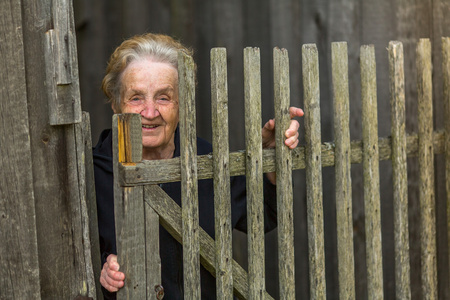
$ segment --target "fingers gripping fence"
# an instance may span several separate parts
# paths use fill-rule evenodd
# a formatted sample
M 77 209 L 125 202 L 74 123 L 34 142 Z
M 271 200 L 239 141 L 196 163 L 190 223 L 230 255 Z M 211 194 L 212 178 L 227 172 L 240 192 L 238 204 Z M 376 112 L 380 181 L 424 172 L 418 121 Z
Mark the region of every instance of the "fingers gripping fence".
M 402 43 L 390 42 L 388 50 L 389 54 L 391 105 L 391 138 L 378 138 L 375 56 L 373 46 L 361 46 L 361 88 L 363 131 L 363 141 L 350 141 L 349 119 L 348 57 L 346 43 L 333 43 L 331 57 L 333 86 L 335 142 L 321 143 L 318 53 L 315 44 L 304 45 L 302 49 L 306 144 L 291 151 L 283 145 L 284 131 L 289 127 L 289 64 L 287 51 L 275 48 L 273 53 L 275 117 L 277 121 L 276 134 L 276 149 L 262 149 L 260 123 L 261 101 L 259 49 L 246 47 L 244 54 L 246 151 L 228 153 L 228 105 L 226 51 L 222 48 L 211 49 L 211 74 L 213 142 L 213 154 L 196 156 L 195 99 L 194 65 L 191 57 L 179 52 L 180 130 L 182 156 L 168 160 L 143 161 L 140 115 L 117 115 L 113 116 L 115 212 L 118 258 L 126 277 L 125 285 L 118 294 L 119 299 L 161 299 L 162 294 L 159 252 L 159 223 L 183 245 L 184 290 L 186 299 L 200 299 L 200 263 L 216 277 L 217 299 L 232 299 L 233 295 L 241 299 L 272 299 L 265 289 L 262 183 L 263 172 L 277 172 L 278 243 L 280 299 L 295 299 L 294 249 L 292 179 L 292 169 L 306 169 L 310 291 L 311 299 L 324 299 L 326 295 L 322 196 L 322 167 L 335 166 L 339 289 L 339 299 L 355 299 L 355 280 L 353 246 L 351 164 L 362 163 L 364 171 L 364 188 L 366 239 L 367 289 L 370 299 L 383 299 L 382 242 L 381 238 L 379 168 L 379 160 L 392 160 L 393 174 L 396 299 L 411 299 L 408 228 L 407 157 L 420 156 L 421 258 L 422 294 L 431 300 L 437 297 L 436 236 L 434 208 L 434 154 L 445 153 L 447 176 L 450 176 L 450 120 L 450 40 L 442 38 L 445 117 L 445 132 L 432 132 L 431 58 L 430 42 L 424 38 L 417 44 L 417 59 L 419 118 L 419 133 L 407 136 L 405 132 L 405 97 Z M 246 175 L 247 179 L 249 270 L 247 274 L 232 258 L 232 238 L 230 196 L 230 176 Z M 198 225 L 198 179 L 214 178 L 215 206 L 215 241 Z M 157 184 L 182 181 L 182 209 L 177 205 Z M 450 186 L 447 179 L 447 194 L 450 195 Z

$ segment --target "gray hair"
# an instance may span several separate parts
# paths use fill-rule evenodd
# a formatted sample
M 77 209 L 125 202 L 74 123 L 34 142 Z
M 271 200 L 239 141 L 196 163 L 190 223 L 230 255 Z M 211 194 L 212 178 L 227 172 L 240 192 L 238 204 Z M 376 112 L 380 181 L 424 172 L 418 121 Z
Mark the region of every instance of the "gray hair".
M 149 57 L 158 62 L 167 63 L 178 69 L 178 50 L 181 50 L 192 56 L 194 52 L 171 37 L 166 35 L 148 33 L 141 35 L 137 35 L 126 40 L 115 50 L 111 56 L 106 69 L 106 74 L 102 82 L 102 89 L 115 110 L 120 111 L 120 99 L 121 75 L 128 65 L 133 61 Z

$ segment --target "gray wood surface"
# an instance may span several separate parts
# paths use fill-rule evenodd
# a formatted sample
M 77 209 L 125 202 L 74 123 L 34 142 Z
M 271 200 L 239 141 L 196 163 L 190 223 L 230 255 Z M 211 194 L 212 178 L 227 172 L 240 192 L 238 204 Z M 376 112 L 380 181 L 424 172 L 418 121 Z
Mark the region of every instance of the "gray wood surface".
M 408 215 L 408 189 L 406 143 L 405 104 L 405 90 L 403 44 L 397 41 L 392 41 L 389 45 L 390 80 L 391 106 L 392 165 L 393 173 L 394 206 L 395 254 L 396 294 L 396 299 L 411 299 L 410 274 Z
M 277 213 L 278 223 L 277 227 L 278 239 L 278 259 L 280 295 L 280 299 L 295 299 L 295 266 L 294 243 L 294 222 L 293 199 L 292 172 L 292 155 L 291 150 L 284 145 L 285 138 L 285 131 L 289 128 L 290 120 L 289 105 L 290 107 L 289 62 L 288 51 L 285 49 L 274 48 L 273 52 L 274 70 L 274 105 L 276 125 L 275 131 L 276 151 L 276 173 L 277 195 Z
M 320 114 L 319 65 L 317 47 L 313 44 L 307 44 L 302 47 L 303 79 L 305 110 L 305 128 L 306 150 L 305 158 L 306 162 L 307 206 L 309 258 L 310 270 L 309 272 L 311 299 L 325 299 L 326 295 L 324 242 L 323 207 L 321 149 Z
M 134 164 L 119 165 L 119 173 L 121 185 L 128 186 L 148 184 L 155 184 L 180 181 L 181 175 L 180 158 L 175 158 L 170 160 L 146 161 Z M 213 178 L 213 159 L 211 154 L 198 156 L 197 162 L 198 172 L 198 179 L 204 179 Z M 237 176 L 245 174 L 245 152 L 232 152 L 230 155 L 230 176 Z M 321 158 L 323 167 L 335 166 L 335 143 L 322 143 L 321 148 Z M 363 145 L 362 141 L 350 141 L 350 158 L 352 164 L 361 164 L 363 160 Z M 380 161 L 390 160 L 392 153 L 392 138 L 378 138 Z M 304 146 L 300 146 L 292 151 L 293 161 L 293 170 L 298 170 L 305 169 L 306 164 L 305 155 L 306 151 Z M 263 173 L 275 171 L 275 149 L 265 149 L 263 152 Z M 414 135 L 407 135 L 406 140 L 407 147 L 406 151 L 407 157 L 418 157 L 418 134 Z M 444 131 L 438 131 L 433 134 L 434 154 L 440 154 L 444 153 Z
M 84 155 L 81 161 L 84 161 L 85 175 L 84 179 L 85 183 L 85 188 L 86 206 L 88 217 L 87 221 L 88 223 L 85 229 L 89 231 L 88 237 L 90 241 L 90 248 L 95 287 L 95 292 L 90 295 L 96 295 L 97 299 L 101 299 L 103 296 L 101 289 L 101 285 L 99 282 L 100 275 L 102 267 L 101 262 L 101 258 L 98 254 L 100 253 L 100 245 L 98 229 L 97 208 L 95 189 L 94 172 L 90 123 L 90 117 L 87 112 L 83 112 L 83 120 L 81 124 L 82 143 L 79 147 L 84 147 Z
M 48 93 L 48 112 L 49 120 L 51 125 L 58 125 L 80 123 L 82 118 L 81 108 L 80 91 L 78 76 L 78 63 L 72 5 L 72 2 L 68 0 L 53 2 L 51 9 L 53 24 L 53 28 L 46 32 L 44 42 L 45 45 L 44 56 L 46 68 L 46 85 Z
M 178 79 L 179 85 L 180 151 L 181 173 L 181 195 L 183 230 L 183 249 L 184 295 L 185 299 L 199 299 L 201 294 L 200 285 L 199 225 L 197 167 L 196 119 L 195 106 L 195 75 L 193 58 L 183 52 L 179 51 L 178 56 Z
M 139 186 L 135 187 L 121 187 L 117 179 L 118 167 L 119 163 L 132 163 L 142 161 L 142 134 L 141 117 L 137 114 L 119 114 L 113 116 L 113 161 L 114 183 L 114 208 L 117 254 L 117 259 L 120 266 L 120 270 L 125 273 L 125 286 L 121 288 L 117 294 L 117 299 L 146 299 L 147 291 L 145 239 L 145 211 L 143 197 L 143 187 Z
M 232 261 L 232 235 L 231 212 L 230 173 L 228 122 L 228 95 L 227 76 L 226 49 L 222 48 L 215 48 L 211 50 L 211 94 L 213 142 L 214 182 L 215 235 L 216 267 L 216 291 L 217 299 L 232 299 L 233 294 Z
M 246 154 L 245 158 L 246 172 L 247 214 L 248 257 L 249 287 L 249 299 L 262 299 L 265 291 L 264 232 L 263 173 L 262 166 L 262 148 L 261 125 L 261 84 L 260 61 L 260 52 L 258 48 L 248 48 L 244 48 L 244 70 L 245 120 Z
M 445 160 L 446 178 L 450 178 L 450 38 L 448 37 L 446 38 L 442 38 L 442 46 L 443 62 L 442 60 L 443 68 L 442 66 L 443 74 L 443 95 L 444 99 L 445 123 Z M 450 227 L 450 180 L 446 180 L 447 202 L 447 223 L 449 229 Z M 450 249 L 450 229 L 447 233 L 448 239 L 448 244 Z M 449 263 L 449 270 L 450 268 L 450 261 Z M 450 285 L 450 278 L 449 283 Z
M 341 299 L 355 299 L 355 282 L 354 261 L 352 207 L 351 155 L 350 140 L 350 107 L 349 94 L 348 71 L 348 54 L 346 42 L 337 42 L 332 44 L 332 66 L 334 105 L 335 151 L 336 204 L 336 219 L 339 275 L 339 295 Z
M 75 144 L 75 140 L 71 140 L 70 136 L 74 136 L 74 125 L 56 126 L 50 126 L 48 115 L 49 110 L 45 60 L 44 49 L 45 32 L 54 28 L 51 1 L 41 1 L 38 6 L 34 1 L 16 1 L 21 4 L 22 24 L 15 26 L 11 33 L 15 35 L 22 31 L 24 48 L 26 85 L 26 105 L 21 108 L 27 111 L 28 117 L 29 139 L 31 150 L 34 201 L 35 206 L 40 288 L 39 292 L 42 298 L 65 299 L 72 299 L 78 296 L 86 296 L 90 289 L 87 282 L 87 268 L 90 263 L 86 256 L 87 252 L 82 243 L 83 234 L 81 210 L 80 206 L 82 199 L 79 188 L 78 163 L 70 160 L 77 157 Z M 70 28 L 74 32 L 72 5 L 68 5 L 68 20 Z M 78 84 L 78 70 L 76 62 L 72 67 L 73 81 Z M 76 43 L 72 43 L 73 50 L 71 54 L 72 61 L 77 60 Z
M 29 299 L 40 299 L 40 276 L 37 240 L 35 203 L 36 199 L 33 188 L 33 171 L 28 112 L 26 108 L 27 104 L 27 87 L 22 26 L 21 2 L 8 2 L 2 1 L 0 5 L 0 26 L 1 40 L 0 53 L 1 57 L 0 66 L 3 70 L 0 74 L 0 116 L 2 122 L 0 129 L 0 237 L 1 242 L 0 247 L 0 299 L 12 299 L 16 298 Z
M 361 92 L 362 102 L 363 148 L 364 196 L 366 243 L 366 252 L 367 274 L 368 293 L 369 299 L 383 299 L 382 241 L 381 228 L 380 203 L 379 155 L 378 136 L 377 92 L 376 77 L 375 50 L 372 44 L 367 46 L 361 46 Z
M 419 158 L 420 180 L 419 190 L 420 192 L 420 208 L 421 214 L 420 219 L 421 263 L 422 295 L 422 299 L 438 299 L 437 280 L 436 239 L 435 191 L 434 190 L 434 157 L 432 139 L 433 128 L 432 93 L 432 73 L 431 50 L 431 44 L 429 39 L 421 39 L 417 46 L 417 74 L 418 96 L 418 116 L 419 128 L 418 132 L 419 142 Z

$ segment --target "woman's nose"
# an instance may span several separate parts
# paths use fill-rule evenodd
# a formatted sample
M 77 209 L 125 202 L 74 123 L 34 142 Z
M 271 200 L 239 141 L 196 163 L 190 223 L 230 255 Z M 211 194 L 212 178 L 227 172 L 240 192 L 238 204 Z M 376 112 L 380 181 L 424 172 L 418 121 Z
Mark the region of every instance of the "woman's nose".
M 142 116 L 147 119 L 153 119 L 159 116 L 160 114 L 157 106 L 155 102 L 153 101 L 145 101 L 145 104 L 142 111 L 140 112 L 141 116 Z

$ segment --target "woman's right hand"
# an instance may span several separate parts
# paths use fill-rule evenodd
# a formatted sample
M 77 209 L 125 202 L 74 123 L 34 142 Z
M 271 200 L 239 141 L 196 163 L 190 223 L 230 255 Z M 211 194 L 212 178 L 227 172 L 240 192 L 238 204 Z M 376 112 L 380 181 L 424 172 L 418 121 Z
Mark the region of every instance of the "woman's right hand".
M 100 277 L 100 282 L 103 287 L 107 290 L 111 292 L 116 292 L 124 286 L 125 274 L 119 271 L 120 266 L 117 261 L 117 255 L 111 254 L 107 258 L 107 260 L 103 266 Z

